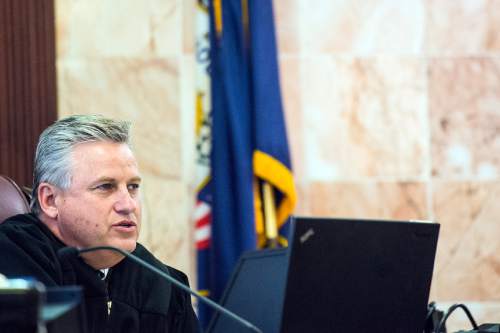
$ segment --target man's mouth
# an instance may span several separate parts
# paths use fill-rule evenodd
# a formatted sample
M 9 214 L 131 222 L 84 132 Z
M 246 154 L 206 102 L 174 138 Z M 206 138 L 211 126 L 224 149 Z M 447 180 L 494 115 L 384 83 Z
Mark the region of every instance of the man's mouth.
M 132 221 L 124 220 L 126 221 L 121 221 L 117 223 L 113 224 L 113 227 L 129 228 L 131 228 L 136 227 L 136 223 Z

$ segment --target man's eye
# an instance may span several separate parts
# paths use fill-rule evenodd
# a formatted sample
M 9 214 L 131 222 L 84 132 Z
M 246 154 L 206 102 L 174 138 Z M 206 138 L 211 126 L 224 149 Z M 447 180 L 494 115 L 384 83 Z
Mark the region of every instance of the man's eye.
M 129 184 L 128 186 L 128 190 L 131 191 L 137 191 L 139 189 L 140 185 L 135 183 L 133 184 Z
M 101 184 L 96 187 L 97 189 L 102 190 L 109 190 L 113 189 L 114 185 L 110 183 L 103 183 L 105 184 Z

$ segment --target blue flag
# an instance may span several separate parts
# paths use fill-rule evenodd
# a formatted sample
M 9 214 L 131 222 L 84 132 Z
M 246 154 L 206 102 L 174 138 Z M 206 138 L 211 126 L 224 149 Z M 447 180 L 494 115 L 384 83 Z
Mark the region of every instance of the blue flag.
M 211 130 L 210 175 L 198 192 L 198 202 L 209 207 L 209 217 L 203 225 L 210 225 L 209 237 L 202 243 L 198 243 L 198 286 L 214 299 L 219 299 L 236 262 L 243 252 L 257 248 L 264 238 L 263 214 L 261 210 L 259 183 L 266 182 L 273 187 L 278 226 L 282 226 L 294 208 L 296 197 L 290 162 L 280 91 L 272 6 L 271 0 L 212 0 L 210 4 L 210 66 Z M 203 324 L 207 324 L 210 312 L 200 303 L 199 315 Z

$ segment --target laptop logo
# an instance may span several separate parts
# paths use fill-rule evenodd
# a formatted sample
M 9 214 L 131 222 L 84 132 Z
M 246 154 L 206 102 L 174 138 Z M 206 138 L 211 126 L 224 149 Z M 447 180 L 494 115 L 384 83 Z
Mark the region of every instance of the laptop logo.
M 305 233 L 300 236 L 300 240 L 301 244 L 305 243 L 311 237 L 314 235 L 314 230 L 311 228 L 309 228 Z

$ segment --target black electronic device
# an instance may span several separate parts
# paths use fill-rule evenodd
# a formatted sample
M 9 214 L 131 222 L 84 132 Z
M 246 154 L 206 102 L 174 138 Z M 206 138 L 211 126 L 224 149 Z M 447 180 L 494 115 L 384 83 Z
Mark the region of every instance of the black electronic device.
M 42 306 L 45 288 L 42 284 L 32 279 L 7 279 L 3 278 L 0 290 L 0 329 L 4 332 L 12 332 L 37 333 L 43 324 L 40 319 L 40 315 Z
M 47 288 L 45 295 L 45 300 L 42 309 L 41 317 L 47 329 L 47 333 L 64 333 L 68 332 L 77 333 L 87 333 L 88 330 L 87 325 L 86 316 L 83 299 L 83 290 L 81 286 L 61 286 Z
M 21 278 L 5 279 L 4 284 L 0 289 L 0 332 L 11 332 L 34 333 L 42 332 L 53 333 L 87 333 L 86 324 L 86 319 L 82 299 L 82 288 L 79 286 L 73 286 L 53 287 L 47 288 L 42 284 L 32 278 Z
M 291 333 L 300 332 L 321 332 L 422 333 L 424 327 L 439 230 L 439 224 L 426 222 L 377 220 L 316 218 L 296 217 L 295 218 L 282 319 L 281 332 Z
M 253 323 L 264 332 L 278 332 L 279 328 L 284 296 L 288 256 L 288 249 L 272 249 L 247 252 L 241 256 L 233 271 L 232 275 L 220 300 L 220 304 Z M 215 313 L 207 329 L 208 333 L 240 332 L 240 325 L 221 314 Z

